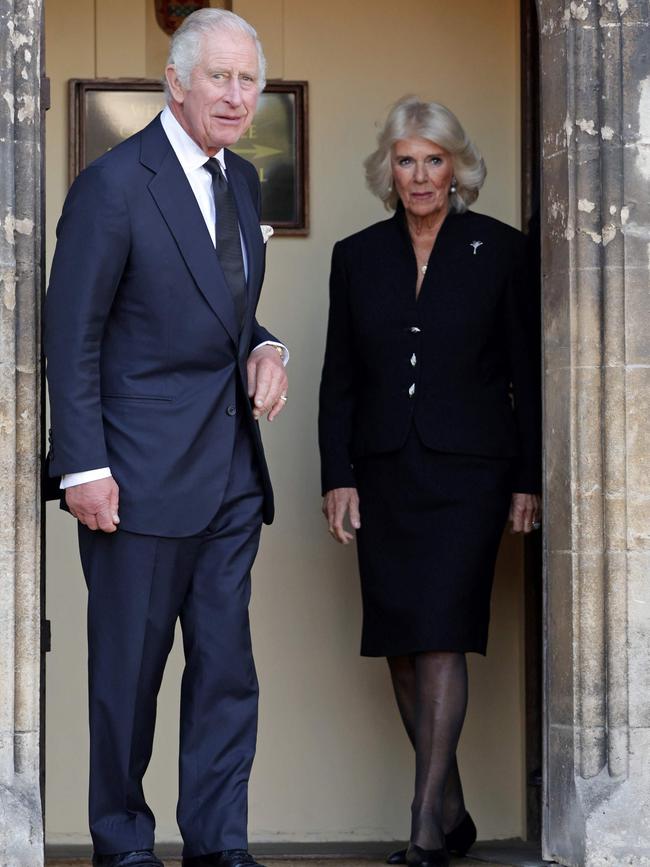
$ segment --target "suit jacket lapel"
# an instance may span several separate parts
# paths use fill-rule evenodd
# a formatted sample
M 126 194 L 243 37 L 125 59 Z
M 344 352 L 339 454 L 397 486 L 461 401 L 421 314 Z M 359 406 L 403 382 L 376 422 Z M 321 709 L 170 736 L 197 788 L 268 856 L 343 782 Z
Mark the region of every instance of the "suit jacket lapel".
M 232 295 L 227 285 L 204 220 L 188 181 L 157 117 L 143 132 L 141 161 L 156 173 L 149 184 L 149 189 L 178 246 L 180 252 L 198 288 L 235 343 L 239 343 L 239 330 Z
M 464 222 L 463 215 L 449 213 L 444 221 L 437 236 L 421 289 L 420 298 L 417 303 L 421 305 L 431 293 L 427 288 L 442 283 L 448 283 L 450 278 L 450 269 L 457 260 L 471 250 L 469 244 L 464 241 Z M 388 246 L 385 253 L 386 259 L 385 270 L 391 274 L 393 285 L 399 295 L 403 297 L 406 289 L 409 303 L 416 304 L 415 289 L 417 274 L 417 262 L 410 238 L 403 206 L 399 203 L 394 217 L 386 223 L 393 230 L 395 246 Z M 395 250 L 399 250 L 399 255 L 395 255 Z

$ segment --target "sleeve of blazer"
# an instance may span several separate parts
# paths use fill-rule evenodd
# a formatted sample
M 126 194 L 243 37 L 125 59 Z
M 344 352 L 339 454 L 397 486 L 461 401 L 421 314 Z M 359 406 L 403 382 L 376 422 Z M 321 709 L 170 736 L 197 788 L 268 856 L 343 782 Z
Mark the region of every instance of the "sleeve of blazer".
M 91 166 L 78 177 L 68 194 L 57 230 L 57 242 L 45 304 L 44 337 L 51 410 L 52 436 L 50 471 L 52 475 L 89 470 L 109 465 L 104 438 L 100 381 L 100 353 L 104 329 L 128 255 L 130 243 L 129 218 L 122 194 L 104 166 Z
M 348 283 L 342 246 L 337 242 L 333 251 L 330 281 L 330 306 L 325 355 L 320 390 L 319 419 L 319 442 L 321 457 L 322 493 L 340 487 L 356 487 L 356 482 L 353 470 L 351 453 L 356 394 L 356 376 L 352 326 L 349 306 Z
M 251 340 L 249 348 L 249 354 L 259 345 L 267 341 L 283 345 L 282 341 L 275 337 L 266 329 L 258 323 L 256 318 L 253 323 L 253 327 Z
M 506 320 L 507 342 L 514 401 L 515 417 L 519 439 L 519 458 L 516 466 L 513 491 L 521 493 L 539 493 L 541 489 L 541 379 L 539 346 L 540 342 L 538 307 L 534 295 L 536 282 L 528 264 L 524 236 L 518 236 L 513 255 L 513 263 L 506 295 Z

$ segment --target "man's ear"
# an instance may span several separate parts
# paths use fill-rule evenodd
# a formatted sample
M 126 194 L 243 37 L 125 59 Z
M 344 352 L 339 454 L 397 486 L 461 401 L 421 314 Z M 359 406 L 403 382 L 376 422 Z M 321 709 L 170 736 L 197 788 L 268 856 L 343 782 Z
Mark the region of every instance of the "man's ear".
M 168 65 L 165 70 L 165 76 L 171 95 L 175 102 L 183 103 L 185 91 L 180 82 L 174 65 Z

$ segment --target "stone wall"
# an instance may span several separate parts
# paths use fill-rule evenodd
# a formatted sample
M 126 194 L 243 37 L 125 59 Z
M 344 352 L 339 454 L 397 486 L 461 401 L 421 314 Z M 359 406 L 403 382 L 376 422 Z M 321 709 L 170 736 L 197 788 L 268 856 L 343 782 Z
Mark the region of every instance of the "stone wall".
M 545 857 L 575 865 L 650 865 L 650 248 L 650 24 L 648 0 L 540 1 L 543 139 L 543 242 L 545 391 L 546 581 L 546 706 Z

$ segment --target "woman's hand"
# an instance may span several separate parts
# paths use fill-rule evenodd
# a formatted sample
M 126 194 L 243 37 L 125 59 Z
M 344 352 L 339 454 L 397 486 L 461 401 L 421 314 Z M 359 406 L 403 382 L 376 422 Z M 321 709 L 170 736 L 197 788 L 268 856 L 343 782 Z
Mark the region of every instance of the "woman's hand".
M 526 535 L 535 529 L 539 529 L 539 524 L 541 516 L 541 500 L 538 495 L 522 493 L 513 493 L 512 496 L 509 518 L 511 522 L 511 532 L 515 533 L 522 532 Z
M 344 487 L 330 490 L 324 495 L 322 510 L 328 523 L 329 532 L 335 540 L 343 544 L 347 544 L 354 539 L 354 535 L 344 529 L 343 524 L 347 514 L 351 525 L 357 531 L 360 527 L 359 499 L 357 489 L 353 487 Z

